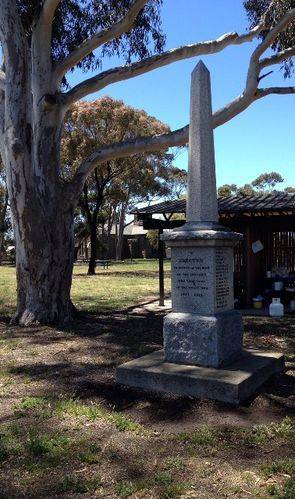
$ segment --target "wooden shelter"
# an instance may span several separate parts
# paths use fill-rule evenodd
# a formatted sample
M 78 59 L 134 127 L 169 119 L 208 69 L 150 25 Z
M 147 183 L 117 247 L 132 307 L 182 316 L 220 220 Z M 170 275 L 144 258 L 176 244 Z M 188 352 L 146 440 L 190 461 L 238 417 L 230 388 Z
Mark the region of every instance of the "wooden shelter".
M 244 235 L 243 241 L 235 248 L 234 265 L 235 295 L 242 306 L 250 307 L 252 303 L 252 298 L 264 290 L 266 271 L 278 272 L 278 269 L 284 269 L 284 273 L 295 277 L 295 193 L 271 193 L 247 196 L 232 196 L 218 199 L 219 219 L 221 224 Z M 185 224 L 186 200 L 169 201 L 139 209 L 133 213 L 138 220 L 142 220 L 144 229 L 157 229 L 159 234 L 159 274 L 160 304 L 164 304 L 164 273 L 163 269 L 164 251 L 164 245 L 160 238 L 164 229 L 171 229 Z

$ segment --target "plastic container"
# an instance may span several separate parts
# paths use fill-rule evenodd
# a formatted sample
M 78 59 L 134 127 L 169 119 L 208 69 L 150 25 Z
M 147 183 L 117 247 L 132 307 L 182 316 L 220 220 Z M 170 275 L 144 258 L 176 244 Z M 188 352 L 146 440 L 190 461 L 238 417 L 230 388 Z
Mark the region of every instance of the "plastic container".
M 258 296 L 258 297 L 252 299 L 253 303 L 253 307 L 256 309 L 261 309 L 263 305 L 263 297 Z
M 273 287 L 275 291 L 279 291 L 283 290 L 284 285 L 283 281 L 276 281 L 273 283 Z
M 284 305 L 280 302 L 280 298 L 272 298 L 272 302 L 269 307 L 269 315 L 273 317 L 282 317 L 284 314 Z

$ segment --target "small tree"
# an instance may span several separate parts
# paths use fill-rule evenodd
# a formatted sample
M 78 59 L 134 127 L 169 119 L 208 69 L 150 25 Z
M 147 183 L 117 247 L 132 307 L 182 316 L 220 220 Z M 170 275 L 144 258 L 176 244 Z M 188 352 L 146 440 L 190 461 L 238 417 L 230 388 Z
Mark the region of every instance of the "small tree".
M 186 188 L 186 180 L 187 172 L 181 169 L 173 166 L 174 155 L 170 154 L 166 154 L 156 158 L 158 162 L 153 162 L 147 169 L 140 168 L 135 171 L 135 175 L 128 176 L 119 180 L 121 181 L 121 186 L 122 198 L 117 208 L 118 220 L 118 224 L 116 252 L 116 259 L 120 260 L 122 257 L 123 235 L 126 224 L 126 214 L 133 209 L 140 203 L 153 201 L 158 198 L 171 199 L 179 198 Z
M 238 187 L 234 184 L 227 184 L 223 185 L 218 188 L 218 195 L 221 197 L 226 197 L 237 194 L 238 195 L 248 196 L 268 192 L 274 191 L 274 190 L 278 183 L 284 182 L 283 177 L 277 172 L 271 172 L 269 173 L 265 172 L 260 175 L 254 180 L 249 184 L 245 184 L 242 186 Z M 293 192 L 292 187 L 288 188 L 288 187 L 284 189 L 287 192 Z
M 256 195 L 255 194 L 256 192 L 252 185 L 253 184 L 247 184 L 247 183 L 237 189 L 237 195 L 248 196 Z
M 259 191 L 272 191 L 276 187 L 278 183 L 280 183 L 285 182 L 283 178 L 279 173 L 275 172 L 272 172 L 268 173 L 264 173 L 258 176 L 251 184 L 253 187 Z
M 79 203 L 79 207 L 86 221 L 90 235 L 91 251 L 88 271 L 89 275 L 95 275 L 95 264 L 97 257 L 97 231 L 100 214 L 107 200 L 116 210 L 118 221 L 117 259 L 121 259 L 122 242 L 126 213 L 132 199 L 138 201 L 146 199 L 156 194 L 161 195 L 166 193 L 166 182 L 170 181 L 170 171 L 171 157 L 160 151 L 155 153 L 144 153 L 131 157 L 114 159 L 98 166 L 88 177 L 84 185 L 83 190 Z M 121 141 L 127 138 L 164 133 L 169 131 L 169 127 L 144 112 L 125 105 L 123 102 L 106 97 L 93 102 L 82 102 L 75 105 L 69 110 L 65 120 L 65 129 L 62 141 L 62 159 L 65 181 L 70 182 L 74 172 L 85 156 L 89 155 L 97 149 L 110 141 Z
M 186 191 L 187 187 L 187 171 L 183 169 L 172 166 L 167 173 L 168 173 L 167 180 L 168 193 L 167 198 L 170 199 L 179 199 L 183 196 Z
M 237 193 L 237 188 L 236 184 L 224 184 L 218 188 L 218 196 L 221 197 L 228 197 Z

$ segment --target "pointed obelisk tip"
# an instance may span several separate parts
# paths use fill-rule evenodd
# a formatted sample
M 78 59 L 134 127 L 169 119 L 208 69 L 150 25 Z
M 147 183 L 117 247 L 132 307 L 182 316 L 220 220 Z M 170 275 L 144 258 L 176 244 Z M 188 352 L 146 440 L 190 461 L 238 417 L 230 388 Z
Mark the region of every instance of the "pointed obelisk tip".
M 209 71 L 207 67 L 201 59 L 197 64 L 193 71 L 193 73 L 197 72 L 199 73 L 203 72 L 204 73 L 209 73 Z

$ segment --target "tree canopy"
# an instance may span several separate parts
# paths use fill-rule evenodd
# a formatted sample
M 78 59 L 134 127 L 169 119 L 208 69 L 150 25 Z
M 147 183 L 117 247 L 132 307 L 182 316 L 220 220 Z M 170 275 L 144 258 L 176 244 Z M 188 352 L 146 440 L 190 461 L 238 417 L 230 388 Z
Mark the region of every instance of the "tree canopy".
M 52 60 L 57 63 L 70 55 L 73 50 L 96 32 L 110 29 L 114 23 L 118 23 L 127 13 L 134 2 L 129 0 L 75 0 L 62 0 L 56 10 L 52 26 L 52 41 L 51 50 Z M 110 40 L 97 52 L 92 51 L 81 60 L 77 61 L 76 66 L 81 68 L 85 71 L 97 69 L 101 67 L 104 57 L 119 56 L 127 63 L 150 56 L 152 52 L 159 53 L 163 50 L 166 35 L 162 32 L 160 10 L 162 0 L 149 0 L 144 9 L 141 9 L 132 28 L 118 37 Z M 21 15 L 21 19 L 27 36 L 31 37 L 33 27 L 40 14 L 44 0 L 17 0 L 17 5 Z
M 244 4 L 250 23 L 250 27 L 255 26 L 263 14 L 267 11 L 267 22 L 274 25 L 282 16 L 295 7 L 295 0 L 245 0 Z M 286 29 L 280 32 L 271 45 L 271 47 L 276 53 L 280 53 L 281 51 L 289 49 L 290 55 L 294 55 L 294 51 L 292 49 L 295 45 L 295 23 L 291 22 Z M 286 57 L 282 60 L 282 66 L 284 69 L 284 73 L 285 77 L 290 77 L 292 73 L 294 66 L 292 58 L 288 57 L 288 53 L 286 53 Z M 268 31 L 264 29 L 259 36 L 263 39 L 266 38 Z
M 223 197 L 228 197 L 232 195 L 241 195 L 245 196 L 258 194 L 265 193 L 269 193 L 275 191 L 278 184 L 284 182 L 284 179 L 280 173 L 272 171 L 274 172 L 266 172 L 261 174 L 250 183 L 247 183 L 239 187 L 235 184 L 224 184 L 218 188 L 218 196 Z M 284 192 L 294 192 L 294 187 L 286 187 Z
M 99 222 L 104 222 L 111 217 L 110 229 L 113 222 L 118 222 L 118 246 L 117 257 L 120 258 L 120 247 L 122 240 L 126 214 L 131 205 L 144 200 L 148 201 L 155 196 L 162 197 L 180 189 L 183 184 L 182 171 L 172 165 L 173 156 L 163 151 L 143 153 L 131 157 L 115 159 L 99 165 L 88 178 L 84 185 L 83 192 L 80 199 L 79 208 L 88 228 L 88 233 L 91 237 L 91 255 L 89 267 L 89 274 L 93 274 L 95 269 L 97 238 L 97 226 Z M 64 132 L 61 150 L 65 181 L 68 183 L 80 162 L 98 148 L 112 141 L 119 141 L 169 132 L 169 127 L 155 118 L 150 116 L 144 110 L 138 110 L 126 105 L 121 101 L 105 97 L 92 102 L 81 102 L 74 105 L 66 115 Z
M 258 189 L 259 190 L 273 190 L 277 185 L 278 184 L 284 182 L 284 180 L 282 176 L 277 172 L 271 172 L 269 173 L 264 173 L 259 175 L 256 179 L 252 181 L 252 186 Z

